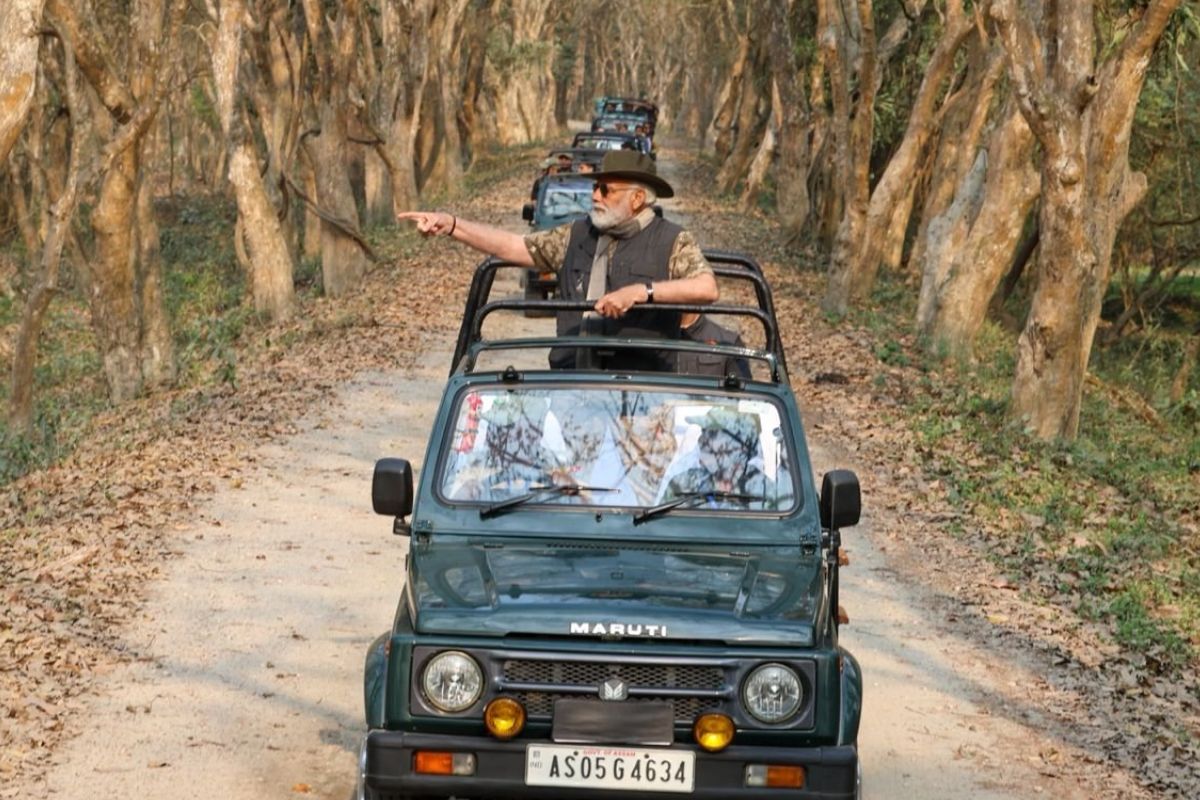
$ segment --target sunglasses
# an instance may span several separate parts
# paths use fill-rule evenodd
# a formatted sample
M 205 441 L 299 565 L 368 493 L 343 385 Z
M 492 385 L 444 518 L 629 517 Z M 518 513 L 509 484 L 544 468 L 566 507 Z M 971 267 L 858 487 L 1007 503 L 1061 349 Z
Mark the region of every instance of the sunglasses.
M 637 186 L 625 186 L 617 187 L 606 183 L 596 182 L 593 187 L 593 192 L 599 192 L 602 198 L 607 198 L 611 194 L 641 188 Z

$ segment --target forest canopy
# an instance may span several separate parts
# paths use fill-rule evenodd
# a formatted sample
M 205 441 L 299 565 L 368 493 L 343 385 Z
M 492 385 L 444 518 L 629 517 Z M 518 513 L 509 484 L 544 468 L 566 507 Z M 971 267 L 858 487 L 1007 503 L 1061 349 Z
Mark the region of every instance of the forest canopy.
M 227 233 L 240 268 L 245 306 L 269 321 L 284 322 L 297 311 L 296 286 L 306 263 L 319 265 L 319 286 L 332 299 L 354 292 L 379 259 L 368 234 L 403 210 L 459 187 L 477 155 L 492 148 L 562 140 L 569 120 L 587 120 L 596 98 L 608 94 L 643 96 L 659 104 L 659 131 L 700 146 L 718 165 L 716 192 L 737 195 L 746 210 L 770 215 L 813 266 L 828 274 L 823 309 L 834 319 L 869 304 L 881 275 L 906 282 L 916 300 L 913 322 L 931 358 L 972 359 L 984 325 L 1006 322 L 1016 342 L 1008 414 L 1037 438 L 1071 440 L 1079 433 L 1081 400 L 1093 352 L 1153 328 L 1173 352 L 1174 374 L 1164 395 L 1144 398 L 1164 413 L 1195 400 L 1200 214 L 1196 158 L 1200 13 L 1194 0 L 1064 4 L 1052 15 L 1036 0 L 722 1 L 380 0 L 135 0 L 121 4 L 83 0 L 12 0 L 0 14 L 0 150 L 5 178 L 0 198 L 0 244 L 7 309 L 3 340 L 11 365 L 6 414 L 9 434 L 27 435 L 39 420 L 39 345 L 57 299 L 73 295 L 84 303 L 109 402 L 120 403 L 179 381 L 179 340 L 164 299 L 162 210 L 178 198 L 223 197 L 237 210 Z

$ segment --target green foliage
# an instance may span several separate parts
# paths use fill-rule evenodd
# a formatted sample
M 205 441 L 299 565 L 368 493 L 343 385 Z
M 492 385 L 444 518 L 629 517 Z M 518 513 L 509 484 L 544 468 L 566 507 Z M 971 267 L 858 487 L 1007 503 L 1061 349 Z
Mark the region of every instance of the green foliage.
M 235 210 L 220 197 L 163 201 L 156 205 L 164 279 L 164 299 L 174 335 L 180 379 L 185 384 L 237 382 L 237 343 L 254 320 L 253 313 L 242 305 L 244 279 L 233 252 L 232 238 Z M 51 305 L 40 343 L 34 382 L 35 418 L 33 432 L 20 437 L 0 423 L 0 486 L 34 469 L 51 465 L 71 452 L 95 415 L 108 407 L 106 385 L 90 325 L 87 304 L 79 289 L 68 284 Z M 0 301 L 0 326 L 15 324 L 22 310 L 11 300 Z M 0 385 L 0 403 L 7 404 L 9 388 L 7 381 Z
M 486 53 L 489 64 L 496 69 L 498 73 L 506 79 L 525 68 L 542 64 L 553 55 L 553 42 L 537 41 L 514 42 L 509 31 L 498 25 L 489 32 L 486 47 Z

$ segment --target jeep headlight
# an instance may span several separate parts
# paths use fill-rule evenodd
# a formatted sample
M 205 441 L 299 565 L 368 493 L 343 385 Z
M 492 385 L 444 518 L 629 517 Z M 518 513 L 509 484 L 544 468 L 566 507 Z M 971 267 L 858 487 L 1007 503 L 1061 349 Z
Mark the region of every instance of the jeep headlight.
M 800 707 L 803 696 L 802 686 L 796 672 L 789 667 L 781 664 L 772 663 L 763 665 L 752 671 L 743 684 L 742 697 L 745 706 L 756 719 L 769 724 L 780 723 L 792 717 Z
M 479 698 L 483 689 L 483 675 L 478 663 L 467 654 L 456 651 L 448 651 L 439 654 L 429 660 L 424 667 L 421 683 L 424 695 L 429 702 L 438 709 L 447 712 L 460 712 L 472 706 Z

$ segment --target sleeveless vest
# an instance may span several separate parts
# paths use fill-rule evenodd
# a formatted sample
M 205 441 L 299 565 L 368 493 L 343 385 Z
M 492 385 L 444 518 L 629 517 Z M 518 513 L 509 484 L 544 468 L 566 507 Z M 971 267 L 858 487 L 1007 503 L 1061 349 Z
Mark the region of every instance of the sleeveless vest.
M 606 293 L 631 285 L 669 280 L 669 260 L 681 227 L 656 216 L 646 228 L 628 239 L 616 240 L 611 248 L 607 273 Z M 586 218 L 573 222 L 563 265 L 559 271 L 559 297 L 564 300 L 585 300 L 600 233 Z M 639 306 L 614 321 L 604 317 L 596 322 L 605 336 L 678 339 L 680 335 L 680 313 L 645 310 L 646 306 Z M 651 355 L 628 349 L 601 351 L 600 367 L 668 371 L 674 370 L 674 353 L 660 352 Z M 583 312 L 559 312 L 557 316 L 557 335 L 579 335 L 583 321 Z M 550 354 L 551 368 L 572 368 L 576 366 L 576 348 L 553 348 Z

